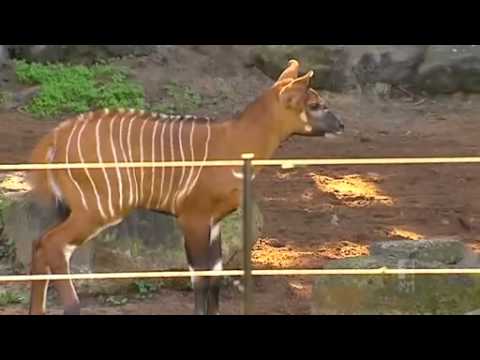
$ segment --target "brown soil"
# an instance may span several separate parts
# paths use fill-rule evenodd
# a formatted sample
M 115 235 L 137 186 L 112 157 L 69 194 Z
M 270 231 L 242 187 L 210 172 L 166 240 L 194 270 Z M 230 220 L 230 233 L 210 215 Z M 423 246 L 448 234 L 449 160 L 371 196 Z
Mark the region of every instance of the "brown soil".
M 480 169 L 476 164 L 464 165 L 348 166 L 313 167 L 284 170 L 277 168 L 265 168 L 256 182 L 255 188 L 265 217 L 265 228 L 253 254 L 254 265 L 258 268 L 319 268 L 330 259 L 368 254 L 368 245 L 379 240 L 404 238 L 413 239 L 441 236 L 456 236 L 475 248 L 480 248 Z M 347 129 L 346 134 L 336 139 L 314 139 L 295 137 L 284 144 L 277 154 L 278 158 L 382 157 L 445 156 L 476 156 L 480 154 L 478 117 L 480 110 L 475 98 L 455 97 L 426 101 L 419 104 L 402 100 L 373 102 L 356 95 L 339 95 L 325 94 L 334 110 L 344 116 Z M 312 279 L 307 277 L 295 278 L 256 278 L 255 298 L 256 310 L 258 314 L 309 314 Z M 0 117 L 0 163 L 22 162 L 36 140 L 56 122 L 37 121 L 18 113 L 2 113 Z M 104 305 L 92 298 L 84 298 L 84 314 L 188 314 L 192 312 L 193 294 L 189 292 L 163 289 L 150 300 L 129 302 L 126 306 L 115 307 Z M 241 310 L 241 295 L 230 288 L 222 294 L 222 314 L 239 314 Z M 0 314 L 22 314 L 26 311 L 24 306 L 0 307 Z M 245 97 L 237 101 L 236 107 L 245 104 Z M 55 314 L 60 311 L 57 306 L 50 309 Z M 262 87 L 257 82 L 256 93 Z

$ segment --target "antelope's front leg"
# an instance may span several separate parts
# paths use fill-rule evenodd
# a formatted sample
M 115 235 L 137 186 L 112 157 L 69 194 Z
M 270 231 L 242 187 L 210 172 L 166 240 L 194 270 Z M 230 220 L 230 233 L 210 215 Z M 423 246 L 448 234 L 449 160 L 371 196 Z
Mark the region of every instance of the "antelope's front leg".
M 185 238 L 185 244 L 187 259 L 191 271 L 207 271 L 220 268 L 221 264 L 221 244 L 219 240 L 219 233 L 214 226 L 211 226 L 209 219 L 187 218 L 182 218 L 178 220 L 182 227 Z M 213 278 L 192 275 L 192 284 L 194 292 L 195 304 L 194 314 L 198 315 L 209 315 L 218 314 L 220 286 L 220 278 Z M 215 241 L 210 240 L 215 239 Z
M 210 228 L 209 241 L 210 239 L 209 255 L 209 259 L 210 269 L 215 271 L 219 271 L 223 270 L 222 248 L 221 237 L 221 229 L 220 222 L 216 224 L 212 224 Z M 210 284 L 208 294 L 207 313 L 210 314 L 219 315 L 219 306 L 220 290 L 222 277 L 214 276 L 216 277 L 210 277 Z

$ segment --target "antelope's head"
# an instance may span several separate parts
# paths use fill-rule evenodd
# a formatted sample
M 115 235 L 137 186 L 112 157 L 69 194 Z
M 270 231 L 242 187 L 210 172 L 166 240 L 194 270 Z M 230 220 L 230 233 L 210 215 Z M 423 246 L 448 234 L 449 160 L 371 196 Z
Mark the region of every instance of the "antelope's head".
M 286 133 L 305 136 L 324 136 L 328 134 L 337 134 L 342 133 L 344 129 L 344 125 L 336 115 L 331 112 L 325 100 L 314 90 L 309 85 L 314 74 L 311 70 L 306 75 L 299 77 L 299 63 L 295 60 L 291 60 L 287 68 L 281 75 L 273 87 L 274 91 L 277 96 L 277 111 L 278 117 L 282 123 L 282 127 Z

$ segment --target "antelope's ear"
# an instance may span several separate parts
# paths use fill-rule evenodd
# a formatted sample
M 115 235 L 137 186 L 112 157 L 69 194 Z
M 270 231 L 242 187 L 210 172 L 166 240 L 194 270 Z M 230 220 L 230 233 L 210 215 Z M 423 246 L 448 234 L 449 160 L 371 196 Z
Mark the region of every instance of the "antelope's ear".
M 292 108 L 301 109 L 303 105 L 303 101 L 305 98 L 310 85 L 311 78 L 313 77 L 314 73 L 312 70 L 305 75 L 295 80 L 290 82 L 282 87 L 279 92 L 279 98 L 282 103 L 288 107 Z
M 288 64 L 288 66 L 283 72 L 278 79 L 277 82 L 280 82 L 287 79 L 295 80 L 298 76 L 300 64 L 297 60 L 290 60 Z

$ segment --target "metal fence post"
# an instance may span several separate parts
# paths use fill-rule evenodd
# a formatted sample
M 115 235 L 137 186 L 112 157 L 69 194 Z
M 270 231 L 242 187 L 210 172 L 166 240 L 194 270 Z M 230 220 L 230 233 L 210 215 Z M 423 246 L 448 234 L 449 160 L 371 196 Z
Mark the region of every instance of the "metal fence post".
M 251 258 L 251 246 L 253 243 L 252 234 L 253 236 L 253 220 L 252 197 L 252 180 L 253 176 L 252 159 L 254 158 L 254 154 L 243 154 L 242 159 L 244 160 L 243 171 L 243 235 L 244 249 L 243 253 L 244 283 L 244 307 L 243 311 L 245 315 L 253 314 L 253 281 L 251 271 L 252 271 Z

